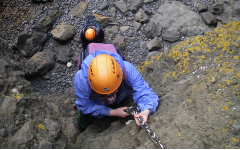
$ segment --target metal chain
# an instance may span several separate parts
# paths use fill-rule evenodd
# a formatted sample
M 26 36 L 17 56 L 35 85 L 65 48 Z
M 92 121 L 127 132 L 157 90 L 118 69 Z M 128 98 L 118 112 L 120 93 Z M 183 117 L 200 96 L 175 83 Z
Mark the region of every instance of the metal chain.
M 159 145 L 161 149 L 167 149 L 168 147 L 166 145 L 161 143 L 161 139 L 157 136 L 153 130 L 149 128 L 148 124 L 144 122 L 143 118 L 139 118 L 141 117 L 137 118 L 139 121 L 139 125 L 140 123 L 141 128 L 147 130 L 149 136 L 153 143 L 154 143 Z M 135 106 L 131 106 L 125 111 L 131 114 L 133 117 L 134 115 L 135 114 L 133 113 L 138 114 L 139 110 L 139 108 Z

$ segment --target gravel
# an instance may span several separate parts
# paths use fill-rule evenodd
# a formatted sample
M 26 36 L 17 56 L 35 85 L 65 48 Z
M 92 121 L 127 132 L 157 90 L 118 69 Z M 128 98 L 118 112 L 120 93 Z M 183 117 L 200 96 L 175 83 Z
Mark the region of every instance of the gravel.
M 134 14 L 130 10 L 126 16 L 118 10 L 113 4 L 115 0 L 108 0 L 109 4 L 109 8 L 102 11 L 98 10 L 101 4 L 105 0 L 85 0 L 88 7 L 84 14 L 82 18 L 73 17 L 68 15 L 69 11 L 76 5 L 81 1 L 79 0 L 54 0 L 53 2 L 41 3 L 32 3 L 31 0 L 15 0 L 9 1 L 5 0 L 2 2 L 0 2 L 0 24 L 2 27 L 0 30 L 3 38 L 9 41 L 9 43 L 13 43 L 18 34 L 22 32 L 29 24 L 32 24 L 40 18 L 42 14 L 39 14 L 35 20 L 31 19 L 30 12 L 36 12 L 36 10 L 42 10 L 57 9 L 65 13 L 53 24 L 53 29 L 62 22 L 66 22 L 69 24 L 74 26 L 77 31 L 75 37 L 80 37 L 80 32 L 84 25 L 85 17 L 94 13 L 100 14 L 109 17 L 113 14 L 109 12 L 110 8 L 115 7 L 116 9 L 116 16 L 114 20 L 113 24 L 120 24 L 120 27 L 129 26 L 128 30 L 123 32 L 119 30 L 118 35 L 125 36 L 126 48 L 123 52 L 129 62 L 133 64 L 136 67 L 140 66 L 143 61 L 144 63 L 149 50 L 140 48 L 140 43 L 144 42 L 148 43 L 150 40 L 145 35 L 138 31 L 134 31 L 133 23 L 135 19 Z M 30 80 L 34 89 L 38 92 L 43 95 L 48 95 L 54 93 L 64 93 L 65 89 L 73 86 L 73 79 L 75 74 L 77 70 L 77 66 L 72 66 L 68 68 L 66 64 L 58 64 L 58 67 L 47 73 L 47 75 L 40 77 L 40 76 Z M 155 14 L 160 6 L 166 2 L 163 0 L 158 0 L 144 5 L 139 9 L 148 10 L 148 13 Z M 204 2 L 208 5 L 213 3 L 213 0 L 198 0 L 194 1 L 188 0 L 182 0 L 181 2 L 189 7 L 194 11 L 197 11 L 197 2 Z M 71 47 L 74 51 L 75 55 L 79 53 L 83 49 L 78 47 L 82 45 L 77 41 L 73 40 L 71 42 Z M 44 46 L 44 49 L 53 49 L 54 41 L 49 30 L 48 34 L 49 37 Z M 112 43 L 115 38 L 109 38 L 107 33 L 105 43 Z M 163 41 L 162 42 L 164 46 L 169 48 L 173 44 Z M 132 0 L 127 0 L 127 5 L 130 6 Z M 131 37 L 137 37 L 136 41 L 131 41 Z

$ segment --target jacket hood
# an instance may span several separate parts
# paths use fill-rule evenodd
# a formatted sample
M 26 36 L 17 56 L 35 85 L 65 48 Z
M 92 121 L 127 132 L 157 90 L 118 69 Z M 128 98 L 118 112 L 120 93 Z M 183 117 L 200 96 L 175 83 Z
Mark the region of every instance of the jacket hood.
M 121 66 L 122 70 L 124 69 L 123 66 L 123 61 L 122 57 L 118 54 L 108 51 L 104 50 L 98 50 L 96 51 L 95 51 L 88 55 L 84 60 L 81 65 L 81 69 L 84 76 L 85 77 L 87 78 L 88 76 L 88 69 L 90 62 L 91 64 L 92 59 L 98 55 L 105 54 L 112 56 L 119 64 Z

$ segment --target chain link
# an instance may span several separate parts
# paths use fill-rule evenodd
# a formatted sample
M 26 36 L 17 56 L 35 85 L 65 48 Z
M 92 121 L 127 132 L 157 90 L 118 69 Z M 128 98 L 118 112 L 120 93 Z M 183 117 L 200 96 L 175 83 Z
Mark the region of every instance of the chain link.
M 161 149 L 167 149 L 168 147 L 164 144 L 161 143 L 161 139 L 157 136 L 153 130 L 149 128 L 148 124 L 144 122 L 143 118 L 139 118 L 141 117 L 137 118 L 139 122 L 141 128 L 146 130 L 148 132 L 148 136 L 149 136 L 152 142 L 159 145 Z M 131 114 L 133 117 L 135 112 L 135 114 L 138 114 L 139 110 L 139 108 L 135 106 L 132 106 L 130 107 L 125 111 Z

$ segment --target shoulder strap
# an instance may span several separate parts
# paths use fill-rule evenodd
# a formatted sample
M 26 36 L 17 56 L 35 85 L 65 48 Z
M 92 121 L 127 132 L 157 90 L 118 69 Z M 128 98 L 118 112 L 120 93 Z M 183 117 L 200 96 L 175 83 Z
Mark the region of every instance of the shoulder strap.
M 91 43 L 88 45 L 89 53 L 90 54 L 95 51 L 100 49 L 109 51 L 115 53 L 117 53 L 117 50 L 116 50 L 114 45 L 110 44 L 96 43 Z

